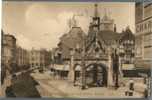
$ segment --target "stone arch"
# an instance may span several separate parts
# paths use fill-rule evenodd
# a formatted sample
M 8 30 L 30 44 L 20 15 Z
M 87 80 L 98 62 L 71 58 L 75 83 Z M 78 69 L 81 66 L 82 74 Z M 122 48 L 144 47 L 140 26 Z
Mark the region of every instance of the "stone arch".
M 73 66 L 74 70 L 79 66 L 81 66 L 81 64 L 78 63 L 74 64 L 74 68 Z
M 107 86 L 108 71 L 108 67 L 104 64 L 100 63 L 92 63 L 86 66 L 86 84 L 89 86 Z

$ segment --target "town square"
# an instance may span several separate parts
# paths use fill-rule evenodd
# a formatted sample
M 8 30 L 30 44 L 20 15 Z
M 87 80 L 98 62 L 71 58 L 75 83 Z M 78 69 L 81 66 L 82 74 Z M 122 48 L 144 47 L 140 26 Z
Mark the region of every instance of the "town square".
M 2 38 L 1 82 L 0 95 L 3 97 L 17 97 L 60 98 L 148 98 L 151 94 L 151 77 L 152 55 L 152 2 L 77 2 L 26 2 L 13 2 L 5 1 L 1 4 L 3 9 L 2 16 L 2 27 L 1 32 Z

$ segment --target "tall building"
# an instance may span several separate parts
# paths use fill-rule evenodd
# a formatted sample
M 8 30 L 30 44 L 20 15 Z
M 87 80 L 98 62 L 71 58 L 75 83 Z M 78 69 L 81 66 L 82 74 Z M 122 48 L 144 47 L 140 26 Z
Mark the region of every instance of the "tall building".
M 14 72 L 14 70 L 16 66 L 16 52 L 15 54 L 16 50 L 16 39 L 13 35 L 7 34 L 3 34 L 2 39 L 2 63 L 9 74 L 10 73 Z
M 136 45 L 135 44 L 136 51 L 136 61 L 135 63 L 137 68 L 142 68 L 149 69 L 152 65 L 152 2 L 148 1 L 150 2 L 143 2 L 145 1 L 136 3 L 136 17 L 135 21 L 136 25 L 136 35 L 135 33 L 136 39 L 136 43 L 135 41 Z
M 143 10 L 144 4 L 140 2 L 138 2 L 136 3 L 135 16 L 135 23 L 138 23 L 142 21 L 144 14 L 144 8 Z
M 30 67 L 29 64 L 29 54 L 27 50 L 22 48 L 19 46 L 18 46 L 16 50 L 17 64 L 19 68 L 23 69 L 29 67 Z
M 44 67 L 48 66 L 51 62 L 51 56 L 50 51 L 44 50 L 43 49 L 39 50 L 32 49 L 29 53 L 29 59 L 30 67 Z

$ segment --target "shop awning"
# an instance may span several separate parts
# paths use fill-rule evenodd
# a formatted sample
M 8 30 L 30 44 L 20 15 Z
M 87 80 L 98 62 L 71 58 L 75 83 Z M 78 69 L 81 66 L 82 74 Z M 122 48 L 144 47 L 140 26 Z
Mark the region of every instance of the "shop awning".
M 53 69 L 61 71 L 69 71 L 69 65 L 57 65 L 57 64 L 53 66 Z
M 53 68 L 54 70 L 65 71 L 69 71 L 70 69 L 70 65 L 54 65 Z M 81 70 L 81 66 L 79 65 L 77 65 L 75 69 L 75 71 L 80 71 Z

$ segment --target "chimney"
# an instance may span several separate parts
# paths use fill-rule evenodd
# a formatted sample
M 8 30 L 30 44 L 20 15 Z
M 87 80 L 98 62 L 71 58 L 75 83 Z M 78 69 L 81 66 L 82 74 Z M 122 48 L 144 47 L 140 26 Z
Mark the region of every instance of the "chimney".
M 114 24 L 114 32 L 116 32 L 117 31 L 116 26 L 116 24 Z

